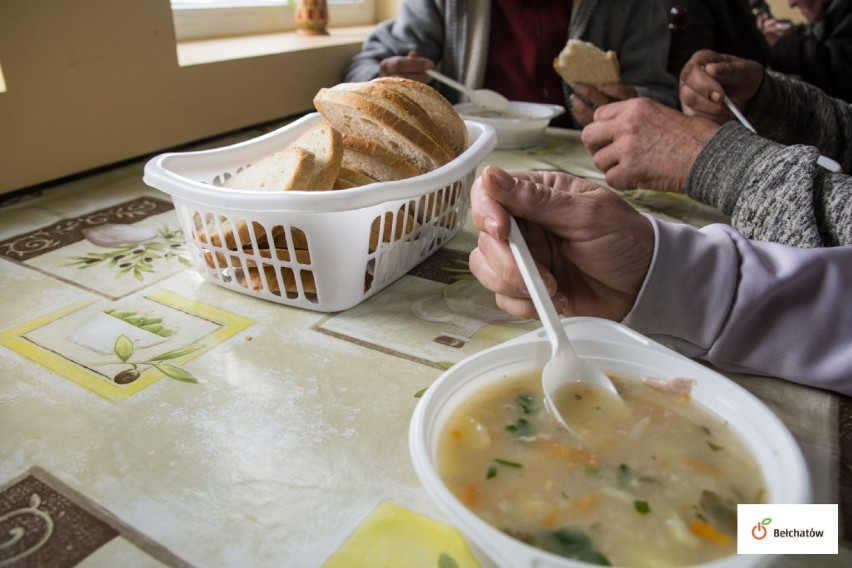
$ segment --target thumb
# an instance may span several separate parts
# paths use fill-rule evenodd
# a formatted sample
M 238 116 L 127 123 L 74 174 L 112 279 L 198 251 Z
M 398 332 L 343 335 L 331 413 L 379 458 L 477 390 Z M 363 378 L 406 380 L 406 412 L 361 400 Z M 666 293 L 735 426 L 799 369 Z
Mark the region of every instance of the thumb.
M 486 215 L 491 218 L 491 234 L 500 240 L 508 238 L 510 228 L 508 218 L 509 214 L 535 223 L 551 224 L 555 212 L 554 207 L 559 200 L 556 194 L 561 193 L 555 186 L 555 180 L 548 179 L 548 172 L 523 171 L 507 172 L 496 166 L 489 165 L 482 172 L 482 189 L 494 206 L 487 208 Z

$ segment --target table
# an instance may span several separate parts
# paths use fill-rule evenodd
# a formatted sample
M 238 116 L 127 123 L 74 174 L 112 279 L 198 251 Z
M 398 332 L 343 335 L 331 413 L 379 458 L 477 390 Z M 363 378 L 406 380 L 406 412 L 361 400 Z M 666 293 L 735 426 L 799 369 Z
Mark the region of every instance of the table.
M 0 536 L 0 566 L 103 566 L 319 566 L 323 567 L 477 565 L 460 537 L 421 489 L 409 460 L 406 429 L 419 395 L 450 365 L 474 353 L 537 328 L 539 324 L 502 318 L 496 311 L 451 312 L 447 300 L 456 295 L 476 298 L 480 307 L 494 301 L 477 282 L 465 277 L 465 261 L 477 238 L 470 221 L 446 247 L 382 292 L 344 313 L 322 314 L 270 303 L 207 284 L 191 269 L 170 197 L 143 184 L 141 161 L 63 182 L 6 200 L 0 208 L 0 268 L 4 293 L 0 343 L 0 534 L 9 535 L 13 525 L 27 527 L 19 540 L 6 545 Z M 766 402 L 785 421 L 803 448 L 813 476 L 816 502 L 841 503 L 843 540 L 837 557 L 786 557 L 780 566 L 852 566 L 852 407 L 846 398 L 777 380 L 727 374 Z M 595 179 L 600 178 L 576 132 L 550 129 L 542 146 L 531 150 L 493 151 L 485 161 L 510 169 L 559 169 Z M 639 189 L 622 195 L 635 206 L 665 218 L 697 225 L 727 221 L 720 213 L 680 196 Z M 135 349 L 117 349 L 115 336 L 142 328 Z M 206 143 L 208 148 L 257 135 L 266 130 L 252 130 Z M 197 341 L 204 347 L 188 353 L 183 347 Z

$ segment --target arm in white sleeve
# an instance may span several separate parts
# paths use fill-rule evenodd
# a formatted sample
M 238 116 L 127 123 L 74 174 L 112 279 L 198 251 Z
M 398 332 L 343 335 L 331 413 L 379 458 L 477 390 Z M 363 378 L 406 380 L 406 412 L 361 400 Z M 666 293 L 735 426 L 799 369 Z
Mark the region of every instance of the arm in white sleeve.
M 659 221 L 649 216 L 655 227 L 656 247 L 652 264 L 636 303 L 624 321 L 626 325 L 690 357 L 704 359 L 725 370 L 779 377 L 794 382 L 852 395 L 852 246 L 811 249 L 803 249 L 772 243 L 748 240 L 728 225 L 711 225 L 699 230 L 689 226 Z

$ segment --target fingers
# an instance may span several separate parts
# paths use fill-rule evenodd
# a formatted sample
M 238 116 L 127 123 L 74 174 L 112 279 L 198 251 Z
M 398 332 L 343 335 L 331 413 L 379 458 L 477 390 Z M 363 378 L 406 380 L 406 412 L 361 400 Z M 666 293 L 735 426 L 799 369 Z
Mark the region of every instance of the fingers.
M 715 96 L 711 99 L 696 91 L 689 85 L 683 84 L 680 89 L 680 98 L 683 113 L 688 116 L 708 118 L 719 124 L 723 124 L 731 118 L 730 113 L 724 103 L 724 95 Z
M 472 251 L 469 257 L 469 267 L 471 272 L 484 287 L 495 293 L 495 300 L 499 308 L 514 316 L 527 319 L 537 317 L 537 311 L 521 274 L 507 241 L 495 239 L 488 234 L 480 233 L 477 248 Z M 556 281 L 548 271 L 541 269 L 537 262 L 537 268 L 542 276 L 548 295 L 554 294 L 556 290 Z M 566 303 L 564 295 L 556 294 L 556 300 Z
M 593 122 L 583 128 L 581 132 L 581 140 L 593 155 L 593 156 L 603 149 L 611 144 L 614 140 L 614 133 L 608 119 L 604 119 L 600 113 L 596 114 L 597 119 Z
M 417 56 L 395 56 L 384 59 L 380 62 L 379 69 L 379 76 L 383 77 L 388 76 L 400 76 L 427 83 L 433 79 L 427 75 L 426 71 L 435 67 L 434 63 L 429 59 Z
M 551 231 L 559 231 L 570 224 L 572 215 L 566 215 L 565 211 L 571 211 L 569 202 L 591 190 L 602 189 L 597 185 L 567 173 L 548 171 L 517 171 L 507 172 L 491 164 L 485 168 L 473 185 L 471 193 L 471 206 L 473 222 L 478 229 L 501 241 L 505 241 L 509 234 L 509 214 L 535 224 L 539 224 Z
M 510 187 L 514 185 L 514 180 L 509 180 L 510 176 L 504 171 L 493 166 L 487 166 L 483 171 L 482 175 L 474 181 L 471 191 L 471 215 L 473 223 L 480 231 L 490 235 L 495 238 L 502 240 L 508 238 L 509 225 L 507 212 L 500 202 L 494 198 L 494 190 L 492 184 L 501 187 L 506 186 Z
M 572 93 L 569 99 L 572 115 L 581 126 L 585 126 L 591 123 L 593 120 L 595 105 L 590 101 L 585 100 L 576 93 Z
M 638 94 L 635 88 L 631 85 L 627 85 L 620 83 L 610 83 L 606 84 L 598 85 L 598 90 L 609 98 L 609 102 L 620 101 L 627 100 L 631 98 L 635 98 Z
M 495 300 L 498 307 L 516 317 L 527 318 L 535 317 L 536 311 L 516 265 L 507 241 L 499 241 L 487 234 L 480 233 L 477 248 L 472 251 L 469 256 L 469 268 L 473 276 L 487 289 L 495 293 Z
M 714 75 L 709 73 L 708 69 L 714 69 L 720 64 L 714 62 L 698 63 L 692 60 L 684 66 L 680 78 L 680 89 L 681 101 L 683 105 L 689 104 L 694 105 L 699 104 L 701 99 L 713 104 L 720 103 L 724 97 L 724 88 Z M 684 96 L 693 96 L 685 101 Z

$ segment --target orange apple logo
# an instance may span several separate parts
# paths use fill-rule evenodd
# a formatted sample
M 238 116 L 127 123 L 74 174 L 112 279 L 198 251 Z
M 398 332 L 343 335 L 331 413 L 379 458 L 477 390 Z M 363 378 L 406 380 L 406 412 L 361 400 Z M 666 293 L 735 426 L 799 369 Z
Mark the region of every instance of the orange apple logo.
M 768 532 L 765 526 L 771 523 L 771 518 L 765 518 L 754 526 L 751 531 L 753 538 L 757 540 L 762 540 L 767 536 Z

